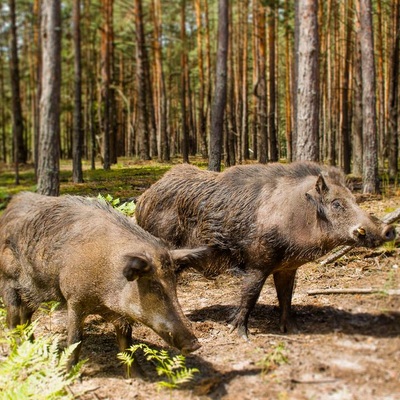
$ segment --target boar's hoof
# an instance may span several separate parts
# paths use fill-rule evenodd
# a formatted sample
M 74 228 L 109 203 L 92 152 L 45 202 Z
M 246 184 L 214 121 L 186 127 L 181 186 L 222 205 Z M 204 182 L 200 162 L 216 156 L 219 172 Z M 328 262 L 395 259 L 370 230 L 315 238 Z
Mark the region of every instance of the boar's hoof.
M 124 376 L 127 379 L 136 378 L 134 379 L 139 379 L 144 381 L 148 380 L 148 379 L 144 371 L 135 358 L 134 361 L 130 368 L 126 367 L 125 369 Z
M 229 325 L 230 327 L 229 332 L 232 333 L 233 333 L 234 330 L 237 329 L 237 333 L 239 337 L 246 341 L 250 341 L 249 337 L 248 336 L 248 330 L 246 326 L 245 325 L 235 324 L 231 324 Z
M 281 321 L 279 326 L 282 333 L 299 333 L 300 331 L 299 327 L 298 327 L 296 319 L 292 317 L 290 320 L 288 319 Z

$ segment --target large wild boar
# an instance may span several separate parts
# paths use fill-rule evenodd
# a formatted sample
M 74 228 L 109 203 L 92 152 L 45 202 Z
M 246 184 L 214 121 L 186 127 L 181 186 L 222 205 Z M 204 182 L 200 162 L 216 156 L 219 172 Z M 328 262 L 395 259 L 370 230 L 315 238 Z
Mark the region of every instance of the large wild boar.
M 176 247 L 187 246 L 210 245 L 215 249 L 207 258 L 191 265 L 207 276 L 220 273 L 228 269 L 237 268 L 245 271 L 245 275 L 239 308 L 233 320 L 232 329 L 237 328 L 240 335 L 246 337 L 249 314 L 254 307 L 267 277 L 272 273 L 280 306 L 280 328 L 284 333 L 296 326 L 290 315 L 294 281 L 298 267 L 327 253 L 339 245 L 347 245 L 373 247 L 394 239 L 395 233 L 394 228 L 365 213 L 356 203 L 352 194 L 345 186 L 343 174 L 337 169 L 306 162 L 300 162 L 287 165 L 278 164 L 234 166 L 221 173 L 205 171 L 189 165 L 176 166 L 150 188 L 139 198 L 136 210 L 137 223 L 151 233 L 168 241 Z
M 67 304 L 68 345 L 82 341 L 83 320 L 90 314 L 98 314 L 114 324 L 120 349 L 125 350 L 132 342 L 132 331 L 131 322 L 138 321 L 150 327 L 168 343 L 184 352 L 192 352 L 201 346 L 187 324 L 176 295 L 176 277 L 174 268 L 188 263 L 206 253 L 205 249 L 186 249 L 169 251 L 161 242 L 120 213 L 114 210 L 103 201 L 76 196 L 48 197 L 30 193 L 24 193 L 15 196 L 0 219 L 0 293 L 6 306 L 8 326 L 12 328 L 19 324 L 30 322 L 33 313 L 42 302 L 56 300 Z M 80 348 L 73 355 L 72 364 L 77 362 Z

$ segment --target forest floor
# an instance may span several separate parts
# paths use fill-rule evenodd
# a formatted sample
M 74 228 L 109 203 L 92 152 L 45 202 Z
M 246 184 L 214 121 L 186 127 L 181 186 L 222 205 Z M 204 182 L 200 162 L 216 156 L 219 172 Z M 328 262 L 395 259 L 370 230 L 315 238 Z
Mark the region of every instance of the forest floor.
M 247 343 L 234 332 L 230 334 L 228 321 L 238 303 L 240 290 L 240 277 L 222 275 L 211 281 L 193 272 L 185 272 L 179 281 L 178 294 L 183 310 L 189 319 L 202 347 L 186 359 L 187 366 L 198 369 L 193 381 L 179 389 L 169 390 L 158 387 L 159 380 L 153 365 L 139 356 L 141 365 L 147 375 L 147 381 L 123 378 L 123 368 L 116 357 L 118 351 L 112 326 L 93 316 L 86 324 L 82 356 L 89 360 L 84 367 L 82 380 L 70 388 L 75 397 L 82 400 L 129 399 L 175 399 L 179 400 L 196 399 L 252 400 L 265 399 L 336 399 L 351 400 L 400 399 L 400 295 L 389 295 L 384 291 L 400 288 L 400 249 L 388 246 L 373 250 L 361 249 L 351 251 L 333 264 L 323 266 L 317 262 L 308 264 L 299 269 L 293 303 L 300 330 L 297 334 L 281 334 L 279 330 L 277 301 L 272 281 L 268 279 L 249 322 L 250 339 Z M 379 217 L 400 206 L 400 195 L 388 197 L 363 197 L 361 206 Z M 156 349 L 167 349 L 174 354 L 156 334 L 144 326 L 137 326 L 133 334 L 138 343 L 143 342 Z M 342 294 L 308 295 L 311 289 L 375 288 L 383 292 L 373 294 Z M 65 314 L 61 311 L 51 319 L 53 328 L 65 334 Z
M 178 389 L 169 390 L 158 387 L 160 380 L 153 366 L 140 355 L 139 361 L 147 376 L 147 380 L 123 379 L 123 367 L 117 357 L 118 350 L 112 326 L 94 315 L 86 321 L 81 356 L 88 360 L 82 371 L 82 379 L 69 388 L 75 399 L 88 400 L 124 399 L 153 400 L 221 399 L 228 400 L 289 399 L 400 400 L 400 295 L 388 295 L 387 290 L 400 289 L 400 249 L 389 245 L 376 249 L 361 249 L 353 250 L 332 264 L 322 266 L 318 261 L 299 268 L 293 306 L 301 332 L 294 334 L 281 334 L 278 325 L 279 315 L 275 291 L 271 278 L 267 280 L 259 300 L 249 320 L 250 339 L 247 343 L 234 332 L 230 334 L 228 321 L 239 301 L 241 277 L 222 275 L 213 280 L 208 280 L 196 273 L 188 271 L 181 276 L 178 287 L 179 300 L 202 347 L 185 359 L 187 367 L 198 369 L 193 381 Z M 400 207 L 400 191 L 394 189 L 391 194 L 383 196 L 358 196 L 361 207 L 379 217 Z M 145 343 L 155 349 L 167 349 L 171 355 L 177 354 L 147 327 L 139 325 L 134 328 L 135 343 Z M 61 310 L 51 315 L 41 315 L 40 329 L 59 333 L 66 339 L 66 312 Z M 374 288 L 381 292 L 372 294 L 333 294 L 311 295 L 307 291 L 318 289 L 342 289 L 347 288 Z M 105 183 L 105 190 L 113 194 L 112 188 Z M 148 182 L 137 190 L 142 191 Z

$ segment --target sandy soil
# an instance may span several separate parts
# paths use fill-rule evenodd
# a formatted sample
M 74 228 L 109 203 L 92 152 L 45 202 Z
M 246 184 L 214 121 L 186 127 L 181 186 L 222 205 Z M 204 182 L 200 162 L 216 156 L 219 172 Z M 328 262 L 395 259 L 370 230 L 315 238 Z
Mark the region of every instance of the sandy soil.
M 140 362 L 147 375 L 147 380 L 124 379 L 122 367 L 116 357 L 118 351 L 112 326 L 93 316 L 86 322 L 82 356 L 89 360 L 84 367 L 82 380 L 70 388 L 75 397 L 83 400 L 114 399 L 221 399 L 229 400 L 286 399 L 386 399 L 400 399 L 400 296 L 382 293 L 366 294 L 335 294 L 309 295 L 308 291 L 314 289 L 373 288 L 384 290 L 400 288 L 400 248 L 382 248 L 373 250 L 360 249 L 351 252 L 333 264 L 322 266 L 318 262 L 308 264 L 299 269 L 293 302 L 300 333 L 286 335 L 279 333 L 277 301 L 271 278 L 265 285 L 258 303 L 248 323 L 251 333 L 248 343 L 237 336 L 236 332 L 230 333 L 227 321 L 234 311 L 239 299 L 241 277 L 224 275 L 210 281 L 193 272 L 186 272 L 180 279 L 178 294 L 183 310 L 190 320 L 202 347 L 186 359 L 188 367 L 199 368 L 194 380 L 179 390 L 159 389 L 157 383 L 160 379 L 151 364 L 140 356 Z M 380 216 L 400 206 L 400 196 L 383 199 L 376 197 L 363 202 L 362 206 Z M 165 348 L 172 352 L 159 337 L 146 327 L 137 326 L 134 333 L 135 339 L 157 349 Z M 59 310 L 51 319 L 51 329 L 65 334 L 65 312 Z M 282 359 L 274 364 L 271 355 L 274 351 Z M 47 330 L 50 321 L 43 319 Z

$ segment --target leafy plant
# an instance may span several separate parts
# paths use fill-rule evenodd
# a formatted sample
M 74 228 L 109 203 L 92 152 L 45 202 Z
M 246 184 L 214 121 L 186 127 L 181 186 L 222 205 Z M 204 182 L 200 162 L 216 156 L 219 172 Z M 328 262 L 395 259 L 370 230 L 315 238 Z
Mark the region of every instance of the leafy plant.
M 38 337 L 34 341 L 30 340 L 36 329 L 38 320 L 27 326 L 22 325 L 13 330 L 2 330 L 0 337 L 2 343 L 7 345 L 10 354 L 0 363 L 0 400 L 6 400 L 16 399 L 20 400 L 29 399 L 49 400 L 56 399 L 73 399 L 72 394 L 67 391 L 67 387 L 76 380 L 85 361 L 81 362 L 69 371 L 67 371 L 67 363 L 72 353 L 79 344 L 74 344 L 59 354 L 59 336 L 54 334 Z M 5 313 L 0 308 L 0 326 L 5 326 Z
M 257 364 L 261 369 L 261 375 L 265 375 L 274 370 L 278 368 L 280 365 L 288 363 L 288 358 L 285 354 L 285 343 L 280 342 L 271 349 Z
M 156 383 L 161 387 L 172 389 L 178 388 L 179 386 L 192 380 L 194 376 L 194 374 L 200 371 L 196 368 L 187 368 L 185 363 L 186 359 L 183 355 L 175 355 L 172 358 L 166 350 L 157 350 L 151 348 L 145 344 L 141 343 L 130 347 L 126 352 L 119 353 L 118 357 L 129 369 L 134 361 L 133 355 L 138 349 L 142 349 L 146 357 L 147 361 L 151 361 L 154 365 L 159 376 L 164 376 L 166 380 Z
M 109 193 L 105 196 L 98 194 L 98 199 L 105 201 L 111 205 L 111 206 L 127 216 L 133 216 L 135 212 L 136 205 L 134 201 L 126 202 L 121 203 L 121 202 L 119 198 L 113 198 Z

